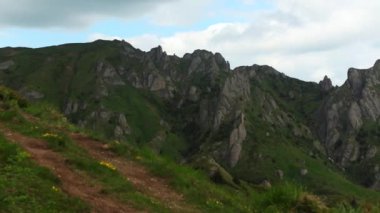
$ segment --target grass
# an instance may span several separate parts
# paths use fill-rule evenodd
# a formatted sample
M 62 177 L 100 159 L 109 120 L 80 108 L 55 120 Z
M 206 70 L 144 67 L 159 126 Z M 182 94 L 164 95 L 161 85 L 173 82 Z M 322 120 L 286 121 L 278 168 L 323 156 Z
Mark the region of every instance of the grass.
M 137 149 L 129 145 L 119 143 L 117 146 L 118 154 L 122 156 L 127 156 L 143 164 L 155 174 L 168 180 L 173 188 L 185 195 L 186 201 L 196 206 L 204 212 L 289 212 L 298 209 L 306 209 L 305 212 L 313 212 L 313 210 L 323 209 L 327 208 L 324 203 L 316 196 L 306 192 L 304 188 L 292 183 L 284 183 L 278 184 L 269 189 L 264 189 L 241 181 L 240 190 L 223 184 L 217 184 L 211 181 L 204 172 L 185 165 L 179 165 L 172 160 L 158 155 L 153 152 L 148 148 L 141 149 Z M 117 143 L 110 143 L 111 147 Z M 305 200 L 305 194 L 309 197 Z M 124 152 L 119 151 L 124 149 Z
M 108 194 L 134 206 L 139 209 L 147 209 L 154 212 L 168 212 L 167 208 L 157 200 L 140 193 L 121 175 L 116 171 L 99 162 L 93 158 L 84 150 L 79 147 L 67 136 L 65 132 L 51 125 L 49 126 L 43 126 L 44 122 L 41 123 L 37 122 L 32 123 L 19 114 L 17 110 L 12 110 L 10 111 L 0 112 L 0 119 L 2 122 L 6 121 L 6 126 L 22 134 L 32 137 L 38 138 L 46 141 L 51 149 L 61 154 L 66 158 L 69 165 L 76 169 L 84 172 L 93 178 L 94 182 L 102 185 L 104 189 L 103 193 Z M 45 115 L 41 117 L 48 118 L 46 117 L 54 118 L 54 115 L 47 116 Z M 66 126 L 59 122 L 58 121 L 58 126 Z M 49 113 L 49 110 L 44 113 Z
M 204 212 L 320 212 L 330 203 L 319 197 L 309 193 L 305 188 L 288 181 L 273 183 L 273 188 L 267 189 L 241 181 L 238 187 L 231 187 L 227 185 L 213 183 L 204 172 L 185 165 L 180 165 L 171 159 L 156 155 L 150 148 L 138 148 L 128 143 L 116 143 L 110 142 L 110 148 L 121 156 L 135 160 L 149 168 L 152 173 L 168 180 L 172 187 L 185 196 L 186 201 Z M 30 105 L 24 110 L 38 117 L 31 120 L 25 119 L 25 112 L 21 113 L 17 99 L 11 99 L 12 103 L 8 109 L 0 111 L 0 120 L 10 128 L 25 135 L 42 139 L 46 141 L 52 149 L 64 156 L 72 167 L 89 175 L 94 183 L 98 183 L 104 186 L 103 193 L 112 196 L 129 203 L 140 209 L 144 209 L 154 212 L 169 212 L 165 205 L 139 192 L 115 170 L 112 164 L 95 160 L 79 147 L 68 137 L 66 131 L 79 130 L 74 128 L 52 107 L 46 104 Z M 60 181 L 47 170 L 36 166 L 28 159 L 28 155 L 14 145 L 5 142 L 4 138 L 0 138 L 0 163 L 1 167 L 0 180 L 4 182 L 0 187 L 1 207 L 7 211 L 17 212 L 27 209 L 43 212 L 44 207 L 49 206 L 53 213 L 57 209 L 65 209 L 69 212 L 88 211 L 88 206 L 79 200 L 71 198 L 57 190 Z M 341 191 L 343 185 L 351 190 L 342 191 L 347 195 L 368 193 L 372 198 L 377 199 L 377 194 L 372 194 L 362 188 L 353 185 L 337 173 L 327 172 L 319 160 L 309 157 L 299 149 L 283 142 L 279 150 L 279 144 L 262 141 L 269 144 L 258 148 L 265 156 L 278 157 L 279 169 L 293 164 L 297 166 L 284 169 L 286 176 L 292 170 L 298 170 L 296 158 L 304 159 L 312 177 L 319 176 L 322 182 L 317 182 L 313 179 L 292 177 L 300 183 L 311 185 L 316 182 L 319 187 L 324 185 L 323 181 L 329 179 L 329 188 L 337 187 Z M 339 206 L 330 208 L 331 211 L 354 212 L 367 208 L 376 209 L 374 204 L 359 203 L 358 210 L 343 202 Z M 176 144 L 180 138 L 174 134 L 168 133 L 166 144 Z M 44 191 L 44 196 L 40 197 L 34 193 Z M 259 170 L 264 170 L 271 167 L 267 165 Z M 10 181 L 10 176 L 15 183 L 5 184 Z M 9 190 L 16 193 L 9 195 Z M 38 190 L 34 191 L 35 186 L 38 186 Z M 313 174 L 313 172 L 320 172 L 320 174 Z M 65 207 L 70 204 L 70 208 Z
M 319 195 L 332 197 L 336 201 L 355 198 L 361 200 L 368 200 L 374 202 L 380 201 L 380 193 L 363 187 L 354 183 L 344 176 L 346 175 L 332 164 L 321 154 L 312 149 L 312 141 L 305 138 L 295 138 L 288 129 L 275 128 L 274 130 L 268 131 L 272 127 L 268 124 L 263 122 L 259 122 L 255 114 L 248 114 L 248 118 L 251 122 L 248 122 L 248 139 L 244 144 L 244 149 L 242 157 L 236 167 L 231 170 L 233 175 L 255 183 L 259 183 L 266 179 L 274 183 L 282 181 L 276 176 L 276 170 L 281 169 L 284 173 L 284 180 L 301 184 L 308 187 L 308 190 Z M 304 176 L 300 174 L 300 169 L 308 169 L 308 174 Z
M 318 84 L 310 82 L 304 82 L 300 80 L 288 77 L 282 75 L 262 73 L 262 71 L 259 71 L 258 74 L 259 75 L 258 79 L 253 80 L 252 85 L 256 85 L 261 90 L 272 96 L 281 109 L 295 116 L 297 120 L 301 121 L 309 125 L 312 120 L 313 113 L 317 110 L 323 98 L 319 88 Z
M 16 145 L 9 142 L 0 134 L 0 212 L 89 212 L 90 210 L 88 206 L 82 201 L 76 198 L 75 199 L 56 189 L 60 184 L 59 180 L 47 169 L 39 166 L 32 162 L 28 154 Z
M 85 118 L 101 138 L 112 137 L 118 113 L 125 115 L 132 132 L 126 139 L 129 143 L 153 147 L 160 153 L 180 161 L 184 151 L 196 150 L 202 142 L 196 122 L 190 123 L 199 112 L 199 104 L 185 102 L 184 107 L 178 110 L 176 106 L 166 105 L 148 91 L 138 90 L 130 85 L 122 86 L 107 86 L 108 96 L 97 98 L 99 74 L 95 72 L 98 61 L 106 61 L 116 67 L 121 64 L 128 70 L 143 70 L 145 64 L 138 60 L 121 60 L 120 49 L 117 42 L 98 41 L 90 44 L 71 44 L 33 50 L 20 48 L 12 59 L 16 64 L 10 71 L 0 73 L 0 77 L 10 86 L 18 88 L 26 85 L 31 89 L 43 92 L 48 103 L 31 104 L 24 110 L 40 119 L 32 122 L 24 119 L 16 109 L 24 104 L 16 94 L 0 88 L 1 100 L 5 103 L 0 114 L 0 119 L 15 130 L 24 134 L 46 140 L 52 149 L 67 157 L 73 167 L 94 176 L 97 181 L 107 186 L 106 192 L 127 200 L 131 200 L 141 206 L 157 211 L 167 211 L 164 207 L 149 198 L 134 192 L 129 183 L 122 181 L 115 171 L 101 165 L 76 146 L 65 133 L 65 131 L 84 131 L 66 122 L 66 118 L 60 114 L 56 108 L 64 108 L 65 100 L 60 97 L 67 97 L 69 100 L 88 103 L 86 110 L 71 115 L 71 120 L 78 122 Z M 314 83 L 308 83 L 259 70 L 256 79 L 252 81 L 252 105 L 246 107 L 248 138 L 244 143 L 242 156 L 236 168 L 228 168 L 235 177 L 243 178 L 252 183 L 258 183 L 265 179 L 270 180 L 275 186 L 270 190 L 259 192 L 250 183 L 245 190 L 239 190 L 226 186 L 212 183 L 204 173 L 187 166 L 180 166 L 171 160 L 157 156 L 146 148 L 135 151 L 123 143 L 114 146 L 112 150 L 121 155 L 135 153 L 135 157 L 142 156 L 141 162 L 158 175 L 168 178 L 176 189 L 185 194 L 188 201 L 197 205 L 206 211 L 214 212 L 219 211 L 240 212 L 259 210 L 264 212 L 289 211 L 305 200 L 305 191 L 310 191 L 331 198 L 327 203 L 355 198 L 372 201 L 379 199 L 379 193 L 366 189 L 351 182 L 336 168 L 326 161 L 325 157 L 319 154 L 314 155 L 311 137 L 294 137 L 291 129 L 302 124 L 312 126 L 314 121 L 312 117 L 322 100 L 318 85 Z M 268 123 L 260 116 L 266 112 L 259 103 L 269 97 L 274 99 L 279 108 L 273 111 L 273 117 L 287 115 L 291 121 L 286 127 Z M 178 89 L 192 83 L 205 90 L 210 79 L 202 72 L 190 77 L 191 82 L 180 82 Z M 359 139 L 376 144 L 379 130 L 372 126 L 359 132 Z M 99 119 L 88 119 L 90 113 L 100 109 L 100 105 L 113 114 L 108 121 Z M 352 169 L 352 174 L 362 174 L 362 171 L 369 171 L 371 166 L 380 160 L 376 157 L 368 163 L 355 165 Z M 221 134 L 208 137 L 210 144 L 228 138 L 230 126 L 226 125 Z M 217 76 L 215 87 L 209 95 L 215 95 L 229 73 L 225 72 Z M 284 170 L 285 180 L 279 181 L 275 174 L 276 169 Z M 189 63 L 179 60 L 177 65 L 183 73 Z M 282 186 L 283 182 L 297 183 L 308 186 L 307 189 L 291 184 Z M 338 209 L 345 211 L 353 211 L 349 205 L 341 205 Z M 300 176 L 299 170 L 306 167 L 309 172 L 306 176 Z M 173 127 L 166 127 L 161 124 L 161 118 L 168 122 Z M 302 205 L 309 205 L 310 195 Z M 158 134 L 163 136 L 160 140 L 154 140 Z M 362 178 L 353 176 L 355 180 Z M 315 199 L 312 204 L 318 203 Z M 181 98 L 177 93 L 176 98 Z
M 273 184 L 285 182 L 295 182 L 307 187 L 307 191 L 323 196 L 329 197 L 328 205 L 334 202 L 344 202 L 345 200 L 356 199 L 361 200 L 361 202 L 371 202 L 378 203 L 380 199 L 380 193 L 354 183 L 340 170 L 328 161 L 326 156 L 325 156 L 313 147 L 313 138 L 306 136 L 295 137 L 292 131 L 294 127 L 306 122 L 311 115 L 305 119 L 301 119 L 304 113 L 312 114 L 310 113 L 315 110 L 312 106 L 310 108 L 299 102 L 301 100 L 307 96 L 310 104 L 317 103 L 319 96 L 318 88 L 313 85 L 311 89 L 300 92 L 305 86 L 299 80 L 286 79 L 281 81 L 281 79 L 274 80 L 263 74 L 259 74 L 260 81 L 256 82 L 257 87 L 252 88 L 252 101 L 247 107 L 245 111 L 246 115 L 246 128 L 248 132 L 248 137 L 244 142 L 240 160 L 235 168 L 229 168 L 227 164 L 223 165 L 234 176 L 250 182 L 259 184 L 264 180 L 268 180 Z M 266 99 L 268 94 L 271 94 L 280 107 L 277 111 L 273 111 L 272 117 L 281 115 L 282 111 L 288 107 L 293 108 L 298 113 L 292 113 L 288 121 L 288 125 L 283 126 L 277 123 L 271 123 L 263 118 L 262 114 L 266 113 L 262 106 L 260 106 L 261 101 Z M 276 173 L 277 170 L 282 170 L 284 174 L 284 180 L 280 180 Z M 362 134 L 377 137 L 374 133 L 377 129 Z M 301 169 L 308 169 L 308 174 L 304 176 L 300 174 Z M 289 97 L 290 88 L 295 93 L 293 98 Z M 283 86 L 288 84 L 294 86 L 286 88 Z M 375 142 L 377 138 L 371 138 Z M 292 82 L 284 83 L 285 80 Z M 359 175 L 364 173 L 356 172 Z M 278 85 L 273 85 L 275 81 Z M 287 113 L 292 111 L 285 110 Z M 280 75 L 275 78 L 281 78 Z M 287 103 L 287 106 L 281 106 Z
M 126 85 L 115 88 L 109 92 L 112 94 L 104 100 L 104 105 L 111 110 L 116 112 L 120 112 L 126 115 L 126 118 L 131 127 L 132 131 L 132 136 L 131 140 L 135 141 L 138 143 L 146 143 L 152 140 L 158 131 L 162 128 L 160 125 L 160 117 L 157 110 L 154 107 L 141 93 L 130 85 Z

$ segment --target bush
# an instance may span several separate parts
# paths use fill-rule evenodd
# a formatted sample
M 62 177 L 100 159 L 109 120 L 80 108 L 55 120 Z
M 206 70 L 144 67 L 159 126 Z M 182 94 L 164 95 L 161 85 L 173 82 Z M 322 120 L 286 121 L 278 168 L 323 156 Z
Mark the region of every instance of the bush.
M 285 211 L 290 209 L 294 207 L 297 203 L 302 192 L 303 192 L 302 188 L 293 185 L 289 183 L 286 183 L 283 185 L 276 186 L 263 193 L 259 202 L 259 207 L 262 209 L 274 209 L 274 208 Z

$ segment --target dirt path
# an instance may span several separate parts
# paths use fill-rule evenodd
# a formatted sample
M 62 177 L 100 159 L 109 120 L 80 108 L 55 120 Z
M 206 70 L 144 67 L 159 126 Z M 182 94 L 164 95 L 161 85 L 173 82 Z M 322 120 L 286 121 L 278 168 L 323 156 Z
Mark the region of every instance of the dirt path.
M 175 212 L 185 213 L 186 212 L 199 212 L 194 208 L 186 204 L 182 195 L 176 192 L 168 185 L 167 181 L 162 178 L 155 176 L 148 171 L 142 166 L 137 163 L 118 156 L 110 151 L 104 148 L 102 143 L 80 134 L 72 134 L 71 136 L 74 141 L 79 145 L 89 152 L 90 155 L 97 159 L 101 161 L 106 161 L 112 163 L 122 175 L 124 175 L 128 180 L 134 184 L 137 189 L 141 192 L 157 199 L 163 203 L 168 205 L 170 209 L 171 209 Z
M 62 156 L 48 148 L 47 143 L 41 140 L 27 137 L 18 133 L 12 131 L 0 125 L 0 130 L 5 136 L 9 140 L 18 144 L 24 148 L 38 164 L 51 170 L 61 181 L 61 189 L 69 195 L 80 198 L 89 204 L 92 208 L 92 212 L 106 213 L 129 212 L 139 212 L 139 211 L 106 195 L 101 193 L 102 186 L 91 184 L 90 178 L 83 174 L 80 174 L 74 171 L 66 164 L 65 160 Z

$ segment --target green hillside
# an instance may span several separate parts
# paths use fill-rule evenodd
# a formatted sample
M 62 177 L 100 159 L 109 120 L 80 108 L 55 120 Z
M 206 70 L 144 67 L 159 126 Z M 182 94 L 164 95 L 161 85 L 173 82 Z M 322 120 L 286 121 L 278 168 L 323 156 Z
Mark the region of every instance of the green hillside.
M 328 107 L 334 96 L 344 89 L 332 88 L 326 93 L 317 83 L 300 81 L 286 76 L 271 67 L 255 65 L 231 70 L 227 61 L 219 54 L 201 50 L 180 57 L 167 55 L 160 47 L 144 52 L 134 48 L 126 42 L 114 40 L 80 44 L 70 44 L 36 49 L 20 48 L 15 49 L 9 48 L 0 49 L 0 63 L 7 62 L 10 66 L 0 70 L 0 82 L 5 86 L 1 90 L 1 121 L 0 164 L 1 168 L 0 179 L 0 206 L 5 212 L 42 211 L 49 207 L 53 213 L 64 209 L 68 212 L 92 211 L 95 199 L 104 202 L 104 208 L 120 207 L 126 211 L 171 212 L 349 212 L 376 211 L 380 194 L 373 185 L 377 173 L 371 170 L 379 161 L 378 153 L 372 158 L 355 159 L 346 167 L 338 163 L 339 155 L 332 155 L 320 133 L 324 107 Z M 365 124 L 357 132 L 356 139 L 361 145 L 357 152 L 368 151 L 367 143 L 377 147 L 377 121 L 372 122 L 364 120 Z M 49 165 L 63 160 L 62 171 L 70 172 L 73 178 L 86 180 L 98 190 L 94 191 L 84 183 L 60 178 L 60 171 L 53 171 Z M 138 177 L 124 170 L 129 164 L 142 169 L 147 182 L 139 186 Z M 51 161 L 35 155 L 32 142 L 45 149 L 56 161 Z M 91 199 L 69 189 L 70 184 L 81 186 L 83 191 L 94 195 Z M 163 184 L 148 188 L 150 178 L 158 178 Z M 156 195 L 167 191 L 167 197 Z M 87 147 L 86 141 L 95 144 Z M 37 196 L 42 191 L 43 196 Z

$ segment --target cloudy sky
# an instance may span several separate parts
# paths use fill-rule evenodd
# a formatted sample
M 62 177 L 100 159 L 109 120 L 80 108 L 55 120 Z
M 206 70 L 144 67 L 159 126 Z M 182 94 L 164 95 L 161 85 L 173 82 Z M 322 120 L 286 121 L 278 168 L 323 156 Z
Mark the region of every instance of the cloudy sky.
M 309 81 L 319 81 L 325 75 L 331 76 L 334 84 L 340 85 L 346 78 L 346 72 L 349 67 L 366 68 L 371 67 L 380 56 L 380 0 L 375 0 L 63 0 L 0 0 L 0 46 L 17 46 L 38 47 L 73 42 L 86 42 L 98 39 L 123 39 L 144 51 L 160 44 L 167 53 L 181 56 L 196 49 L 205 49 L 222 53 L 232 66 L 259 64 L 268 64 L 290 76 Z

